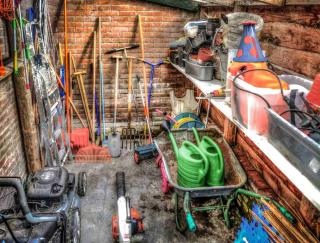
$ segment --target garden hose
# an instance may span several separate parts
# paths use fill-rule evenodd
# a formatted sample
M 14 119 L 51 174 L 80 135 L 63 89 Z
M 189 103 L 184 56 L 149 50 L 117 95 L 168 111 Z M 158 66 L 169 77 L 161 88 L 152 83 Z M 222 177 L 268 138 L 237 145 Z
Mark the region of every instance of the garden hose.
M 173 125 L 173 129 L 178 129 L 184 124 L 188 122 L 193 122 L 196 120 L 190 117 L 185 117 L 179 120 Z
M 230 220 L 228 214 L 229 209 L 234 199 L 236 199 L 239 194 L 246 195 L 244 196 L 252 197 L 258 199 L 264 199 L 267 201 L 271 201 L 284 216 L 293 224 L 297 221 L 295 219 L 293 216 L 286 208 L 281 205 L 276 201 L 266 196 L 261 195 L 254 192 L 240 188 L 235 191 L 233 196 L 232 197 L 228 199 L 227 203 L 226 210 L 224 210 L 224 216 L 228 229 L 230 226 Z

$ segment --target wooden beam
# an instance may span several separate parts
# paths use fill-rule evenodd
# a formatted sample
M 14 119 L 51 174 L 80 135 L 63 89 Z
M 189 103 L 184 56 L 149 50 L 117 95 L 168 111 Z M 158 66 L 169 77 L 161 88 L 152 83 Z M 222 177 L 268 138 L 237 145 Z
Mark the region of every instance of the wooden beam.
M 282 0 L 257 0 L 253 1 L 243 0 L 229 0 L 225 1 L 221 0 L 195 0 L 193 1 L 200 2 L 201 7 L 202 6 L 210 7 L 225 6 L 233 7 L 233 4 L 237 4 L 241 6 L 265 6 L 270 5 L 270 2 L 284 1 Z M 286 6 L 295 5 L 320 5 L 320 1 L 318 0 L 286 0 L 284 5 Z
M 285 0 L 257 0 L 257 1 L 273 5 L 279 6 L 283 6 L 285 4 Z
M 166 6 L 177 8 L 189 11 L 197 12 L 199 9 L 199 4 L 191 0 L 178 0 L 180 1 L 174 0 L 146 0 L 144 1 L 160 4 Z

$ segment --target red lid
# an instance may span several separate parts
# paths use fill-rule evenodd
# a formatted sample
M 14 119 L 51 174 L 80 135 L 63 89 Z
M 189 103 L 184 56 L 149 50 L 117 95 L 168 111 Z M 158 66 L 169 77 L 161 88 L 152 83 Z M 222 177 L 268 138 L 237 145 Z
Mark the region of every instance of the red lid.
M 256 25 L 257 23 L 253 21 L 246 21 L 241 23 L 244 25 Z

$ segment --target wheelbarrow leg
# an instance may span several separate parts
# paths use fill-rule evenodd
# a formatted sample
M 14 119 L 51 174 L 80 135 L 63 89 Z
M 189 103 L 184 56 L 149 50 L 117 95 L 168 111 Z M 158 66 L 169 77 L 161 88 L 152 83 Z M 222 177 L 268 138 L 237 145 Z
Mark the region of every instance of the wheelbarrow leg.
M 195 232 L 197 227 L 196 226 L 195 222 L 192 216 L 190 206 L 190 196 L 189 192 L 186 192 L 184 196 L 184 206 L 183 204 L 185 215 L 186 213 L 186 219 L 189 231 L 194 232 Z
M 175 206 L 175 216 L 176 226 L 179 232 L 185 232 L 186 228 L 185 222 L 182 222 L 182 218 L 184 219 L 181 214 L 183 213 L 182 207 L 181 209 L 179 206 L 179 197 L 178 193 L 174 192 L 173 195 L 174 202 Z

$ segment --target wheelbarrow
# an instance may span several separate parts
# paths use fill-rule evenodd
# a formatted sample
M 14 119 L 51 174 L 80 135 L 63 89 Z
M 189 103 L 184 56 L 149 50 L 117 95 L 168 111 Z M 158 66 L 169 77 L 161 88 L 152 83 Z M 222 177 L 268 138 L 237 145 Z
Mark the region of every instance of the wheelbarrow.
M 176 226 L 179 231 L 185 231 L 187 226 L 190 231 L 194 232 L 196 229 L 196 223 L 193 218 L 192 212 L 209 211 L 220 209 L 223 213 L 226 226 L 230 228 L 231 225 L 229 216 L 229 212 L 232 202 L 236 197 L 237 193 L 237 189 L 241 188 L 246 182 L 247 177 L 235 155 L 228 144 L 217 130 L 213 128 L 207 129 L 198 129 L 198 132 L 201 137 L 206 135 L 213 139 L 219 146 L 224 154 L 225 162 L 225 169 L 224 174 L 225 184 L 222 186 L 208 186 L 192 188 L 188 188 L 178 185 L 177 180 L 177 169 L 178 167 L 172 145 L 165 132 L 161 133 L 155 140 L 155 143 L 162 161 L 167 180 L 174 190 L 172 196 L 175 202 L 175 210 Z M 183 141 L 188 140 L 196 144 L 196 141 L 193 133 L 191 129 L 179 129 L 172 131 L 178 145 L 180 147 Z M 191 207 L 191 201 L 197 198 L 215 198 L 220 199 L 220 205 L 214 205 L 199 207 Z M 180 200 L 183 200 L 183 206 L 178 205 Z M 185 217 L 180 217 L 184 213 Z

